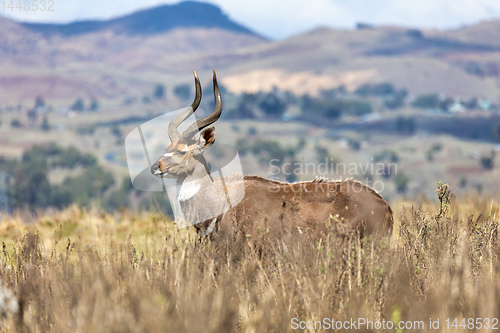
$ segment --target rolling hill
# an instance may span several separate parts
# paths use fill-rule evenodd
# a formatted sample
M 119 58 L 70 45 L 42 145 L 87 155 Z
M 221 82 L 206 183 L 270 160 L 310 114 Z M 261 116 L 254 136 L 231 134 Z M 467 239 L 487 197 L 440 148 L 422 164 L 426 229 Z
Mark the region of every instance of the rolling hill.
M 254 60 L 232 64 L 228 72 L 239 72 L 226 78 L 235 91 L 240 92 L 250 87 L 250 90 L 268 90 L 275 86 L 301 93 L 313 93 L 323 89 L 329 89 L 344 85 L 351 91 L 363 83 L 388 81 L 407 89 L 414 94 L 436 92 L 454 96 L 488 96 L 496 99 L 500 94 L 498 76 L 494 69 L 500 69 L 500 49 L 495 38 L 478 41 L 459 39 L 455 31 L 442 31 L 438 34 L 433 31 L 423 31 L 398 27 L 379 27 L 371 29 L 351 30 L 339 30 L 323 27 L 283 41 L 265 44 L 260 48 L 247 51 L 247 57 Z M 477 67 L 477 71 L 470 70 Z
M 210 68 L 209 64 L 200 65 L 196 60 L 201 55 L 224 52 L 267 42 L 267 39 L 232 21 L 217 7 L 209 4 L 189 1 L 175 5 L 166 5 L 141 11 L 106 21 L 85 21 L 66 24 L 43 24 L 15 22 L 0 16 L 0 100 L 0 104 L 15 103 L 40 95 L 50 99 L 63 100 L 92 96 L 103 98 L 115 98 L 127 93 L 142 93 L 150 90 L 154 82 L 171 82 L 181 73 L 189 73 L 194 69 Z
M 386 26 L 347 30 L 341 30 L 323 27 L 281 41 L 270 41 L 233 21 L 218 7 L 205 3 L 188 1 L 175 5 L 160 6 L 104 21 L 83 21 L 64 24 L 43 24 L 15 22 L 0 16 L 0 104 L 21 102 L 39 95 L 49 99 L 65 101 L 79 97 L 116 98 L 126 94 L 132 95 L 150 93 L 155 83 L 160 82 L 171 87 L 181 82 L 191 82 L 191 70 L 196 69 L 207 82 L 213 67 L 218 71 L 222 83 L 233 92 L 268 90 L 274 86 L 300 94 L 307 93 L 315 94 L 322 89 L 330 89 L 342 85 L 351 90 L 367 82 L 389 81 L 415 94 L 433 92 L 462 97 L 483 96 L 496 100 L 500 94 L 500 46 L 498 35 L 500 21 L 486 22 L 449 31 L 423 30 Z

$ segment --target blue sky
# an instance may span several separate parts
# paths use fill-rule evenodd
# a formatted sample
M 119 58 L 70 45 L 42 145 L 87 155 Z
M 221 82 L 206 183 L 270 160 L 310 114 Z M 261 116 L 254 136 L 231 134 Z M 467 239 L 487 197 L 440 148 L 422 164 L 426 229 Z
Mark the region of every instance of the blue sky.
M 364 22 L 378 24 L 393 24 L 414 27 L 437 28 L 456 28 L 466 24 L 470 24 L 485 20 L 500 18 L 500 0 L 420 0 L 414 1 L 400 0 L 254 0 L 208 0 L 208 2 L 218 5 L 234 20 L 265 36 L 276 39 L 280 39 L 309 30 L 322 25 L 339 28 L 352 28 L 356 22 Z M 180 1 L 142 0 L 126 0 L 114 1 L 92 0 L 54 0 L 53 12 L 25 12 L 16 10 L 3 12 L 3 8 L 0 8 L 0 13 L 21 20 L 43 22 L 67 22 L 79 19 L 99 18 L 103 19 L 125 14 L 141 9 L 167 3 L 175 3 Z

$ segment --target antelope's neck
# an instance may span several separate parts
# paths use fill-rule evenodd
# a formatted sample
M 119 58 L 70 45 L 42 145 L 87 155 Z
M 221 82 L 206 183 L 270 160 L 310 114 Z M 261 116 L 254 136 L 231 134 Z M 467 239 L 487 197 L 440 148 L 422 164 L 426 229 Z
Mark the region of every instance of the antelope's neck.
M 195 180 L 191 181 L 185 181 L 179 184 L 178 183 L 179 188 L 178 193 L 178 199 L 180 202 L 184 202 L 194 197 L 200 190 L 202 186 L 202 182 L 199 180 Z
M 178 193 L 177 197 L 180 202 L 186 202 L 200 194 L 203 193 L 203 190 L 209 188 L 211 185 L 211 177 L 207 174 L 201 177 L 189 177 L 182 180 L 177 181 Z

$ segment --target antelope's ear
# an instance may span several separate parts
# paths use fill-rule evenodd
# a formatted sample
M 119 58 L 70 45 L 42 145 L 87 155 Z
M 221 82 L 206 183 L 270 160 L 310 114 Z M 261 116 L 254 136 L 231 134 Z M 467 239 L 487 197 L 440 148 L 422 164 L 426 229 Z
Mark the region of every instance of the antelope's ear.
M 215 127 L 212 126 L 202 131 L 199 138 L 197 142 L 197 145 L 201 152 L 213 145 L 215 141 Z

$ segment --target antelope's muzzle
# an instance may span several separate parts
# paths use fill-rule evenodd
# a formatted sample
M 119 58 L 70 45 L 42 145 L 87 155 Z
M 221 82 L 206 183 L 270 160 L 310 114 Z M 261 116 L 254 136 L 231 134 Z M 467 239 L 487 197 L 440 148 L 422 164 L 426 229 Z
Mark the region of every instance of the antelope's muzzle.
M 151 167 L 151 174 L 158 178 L 162 178 L 163 174 L 163 171 L 162 171 L 158 162 L 155 162 Z

